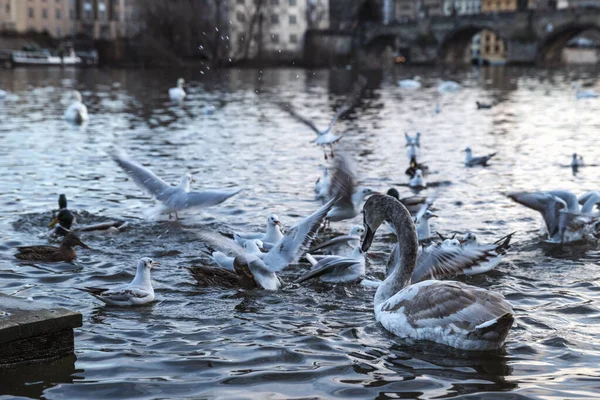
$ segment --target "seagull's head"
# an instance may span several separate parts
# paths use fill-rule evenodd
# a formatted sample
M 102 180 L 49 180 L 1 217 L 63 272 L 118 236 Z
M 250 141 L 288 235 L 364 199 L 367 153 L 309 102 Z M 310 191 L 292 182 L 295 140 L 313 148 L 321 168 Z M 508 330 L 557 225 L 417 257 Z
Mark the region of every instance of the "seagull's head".
M 186 81 L 182 78 L 179 78 L 177 81 L 177 87 L 182 88 L 184 86 L 185 82 Z
M 191 186 L 191 183 L 196 181 L 191 173 L 186 173 L 182 178 L 180 184 L 180 188 L 181 186 L 184 190 L 189 191 Z
M 422 218 L 426 218 L 424 219 L 429 220 L 431 218 L 433 218 L 438 217 L 438 216 L 429 210 L 426 210 Z
M 281 226 L 281 224 L 279 218 L 276 214 L 271 214 L 268 218 L 268 224 L 272 226 Z
M 360 188 L 360 192 L 363 198 L 367 198 L 366 197 L 376 193 L 375 191 L 370 188 L 366 187 L 361 189 Z
M 470 147 L 466 147 L 463 151 L 467 153 L 467 154 L 471 154 L 472 152 L 471 148 Z
M 460 241 L 460 244 L 469 244 L 476 243 L 477 239 L 475 234 L 471 232 L 467 232 Z
M 359 225 L 354 225 L 351 229 L 349 233 L 350 236 L 356 236 L 363 237 L 361 236 L 365 233 L 365 229 L 363 226 Z
M 419 178 L 423 178 L 423 175 L 422 170 L 418 169 L 415 172 L 415 177 Z
M 443 245 L 446 246 L 451 247 L 455 247 L 460 246 L 460 243 L 458 239 L 447 239 L 443 241 Z
M 155 267 L 160 265 L 160 263 L 148 257 L 142 257 L 138 263 L 138 267 L 142 266 L 143 267 L 148 270 L 150 270 Z

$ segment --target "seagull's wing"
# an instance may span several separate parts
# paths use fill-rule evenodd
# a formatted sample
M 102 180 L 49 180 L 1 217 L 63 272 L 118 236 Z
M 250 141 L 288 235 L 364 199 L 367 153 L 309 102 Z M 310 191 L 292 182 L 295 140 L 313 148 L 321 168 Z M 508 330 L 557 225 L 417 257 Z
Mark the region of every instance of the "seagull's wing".
M 139 287 L 124 287 L 105 291 L 98 295 L 99 298 L 113 301 L 118 302 L 128 301 L 131 299 L 142 299 L 149 296 L 150 294 L 149 292 Z
M 324 131 L 319 134 L 325 134 L 331 131 L 333 128 L 338 119 L 340 118 L 352 108 L 348 104 L 344 104 L 337 112 L 330 123 L 329 127 Z
M 559 210 L 560 206 L 558 203 L 562 201 L 564 205 L 564 201 L 546 192 L 535 192 L 531 193 L 525 192 L 517 192 L 513 193 L 509 193 L 508 197 L 514 201 L 527 207 L 535 210 L 541 213 L 546 225 L 548 231 L 549 237 L 552 237 L 559 232 Z
M 291 263 L 296 261 L 310 244 L 316 235 L 327 214 L 333 206 L 337 199 L 330 199 L 324 206 L 287 231 L 283 238 L 262 258 L 264 262 L 273 273 L 281 270 Z
M 170 196 L 176 189 L 168 184 L 153 173 L 153 172 L 132 160 L 123 152 L 117 152 L 110 155 L 113 159 L 130 177 L 141 189 L 154 196 L 159 200 L 164 201 L 168 200 Z
M 496 253 L 497 245 L 482 245 L 478 246 L 461 247 L 459 246 L 453 247 L 435 246 L 427 248 L 421 252 L 418 258 L 416 267 L 412 275 L 411 282 L 415 283 L 429 279 L 438 279 L 450 277 L 463 274 L 464 271 L 488 261 L 499 255 Z
M 360 262 L 355 259 L 343 257 L 335 256 L 329 256 L 331 257 L 326 257 L 318 261 L 313 267 L 310 271 L 303 275 L 294 282 L 300 283 L 326 274 L 332 272 L 337 269 L 337 270 L 348 268 Z
M 192 208 L 201 208 L 213 206 L 221 203 L 233 196 L 239 193 L 242 189 L 234 189 L 236 190 L 231 190 L 192 192 L 186 192 L 178 193 L 170 200 L 174 204 L 169 204 L 177 209 Z
M 419 210 L 416 214 L 415 217 L 415 223 L 418 223 L 427 210 L 435 201 L 437 197 L 438 193 L 438 191 L 436 191 L 424 201 Z
M 354 204 L 352 198 L 356 188 L 356 175 L 355 168 L 348 156 L 342 152 L 335 156 L 336 163 L 332 175 L 329 193 L 329 198 L 340 198 L 336 206 L 343 207 L 354 208 Z
M 205 245 L 221 252 L 229 255 L 235 257 L 240 255 L 244 255 L 244 250 L 239 244 L 215 231 L 207 229 L 196 233 L 198 237 Z
M 360 240 L 360 237 L 355 235 L 343 235 L 329 240 L 314 247 L 309 250 L 309 253 L 316 251 L 343 244 L 347 244 L 349 242 L 353 241 Z
M 313 122 L 302 116 L 295 111 L 290 103 L 278 102 L 279 106 L 285 111 L 289 113 L 293 118 L 302 123 L 306 125 L 311 129 L 318 135 L 321 135 L 322 133 L 314 124 Z

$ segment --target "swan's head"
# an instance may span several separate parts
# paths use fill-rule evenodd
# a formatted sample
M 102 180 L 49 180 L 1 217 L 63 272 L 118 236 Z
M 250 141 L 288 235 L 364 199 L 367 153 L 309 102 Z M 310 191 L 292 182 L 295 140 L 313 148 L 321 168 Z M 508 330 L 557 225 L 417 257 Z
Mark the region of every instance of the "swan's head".
M 397 200 L 400 200 L 399 193 L 395 188 L 391 188 L 387 191 L 387 195 L 393 197 Z
M 82 96 L 80 92 L 76 90 L 73 90 L 71 94 L 72 99 L 77 102 L 82 102 Z
M 142 267 L 148 270 L 150 270 L 155 267 L 160 265 L 160 263 L 151 259 L 151 258 L 148 257 L 144 257 L 140 259 L 138 263 L 138 267 Z
M 281 226 L 281 224 L 279 218 L 276 214 L 270 214 L 268 218 L 268 225 L 273 226 Z
M 177 87 L 182 88 L 184 86 L 185 82 L 186 81 L 182 78 L 179 78 L 177 81 Z
M 472 244 L 477 242 L 477 239 L 475 234 L 471 232 L 467 232 L 460 241 L 460 244 Z
M 359 225 L 353 225 L 349 232 L 350 237 L 351 236 L 355 236 L 362 237 L 362 236 L 365 232 L 365 230 L 363 226 Z
M 393 200 L 388 196 L 380 194 L 375 194 L 366 201 L 363 211 L 363 225 L 365 229 L 365 235 L 361 246 L 362 250 L 366 252 L 370 248 L 376 231 L 385 220 L 385 216 L 401 213 L 403 207 L 406 214 L 406 216 L 410 222 L 410 216 L 404 206 L 397 201 Z

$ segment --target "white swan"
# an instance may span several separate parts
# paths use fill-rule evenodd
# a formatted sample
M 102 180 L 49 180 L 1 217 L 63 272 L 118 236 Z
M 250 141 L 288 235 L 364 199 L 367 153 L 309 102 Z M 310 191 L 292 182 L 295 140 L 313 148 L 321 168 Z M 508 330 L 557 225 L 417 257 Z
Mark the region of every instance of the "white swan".
M 465 350 L 491 350 L 500 348 L 504 343 L 514 320 L 512 307 L 500 294 L 458 282 L 448 281 L 427 280 L 411 285 L 411 276 L 416 264 L 418 252 L 418 241 L 414 224 L 406 208 L 390 196 L 375 194 L 366 202 L 364 219 L 366 232 L 362 247 L 362 251 L 367 251 L 372 243 L 375 232 L 385 220 L 394 225 L 398 241 L 398 255 L 395 259 L 395 266 L 376 292 L 374 299 L 374 311 L 376 320 L 386 329 L 399 337 L 432 341 Z
M 74 101 L 67 109 L 64 114 L 64 118 L 68 121 L 74 123 L 81 124 L 89 119 L 87 108 L 82 102 L 82 97 L 79 91 L 72 91 L 72 97 Z
M 95 297 L 107 304 L 119 306 L 125 306 L 142 305 L 154 301 L 155 296 L 151 281 L 151 269 L 160 264 L 147 257 L 143 257 L 138 263 L 135 278 L 128 284 L 111 289 L 90 287 L 78 288 L 75 289 L 90 293 Z
M 186 97 L 186 93 L 183 88 L 185 83 L 185 81 L 182 77 L 177 80 L 177 86 L 169 89 L 169 96 L 172 101 L 181 101 Z

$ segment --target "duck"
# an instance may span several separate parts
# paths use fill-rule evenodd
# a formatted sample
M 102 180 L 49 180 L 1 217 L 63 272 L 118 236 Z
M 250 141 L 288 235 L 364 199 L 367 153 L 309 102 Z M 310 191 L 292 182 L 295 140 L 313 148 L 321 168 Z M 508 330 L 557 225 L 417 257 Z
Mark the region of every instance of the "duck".
M 192 268 L 186 268 L 192 275 L 199 286 L 208 287 L 217 287 L 233 289 L 253 290 L 262 288 L 255 279 L 247 261 L 240 257 L 235 257 L 233 261 L 233 270 L 222 268 L 217 268 L 206 266 L 200 266 Z M 277 276 L 279 286 L 283 286 L 283 281 Z
M 64 114 L 64 117 L 67 121 L 78 124 L 81 124 L 85 122 L 89 119 L 87 107 L 82 103 L 82 97 L 79 91 L 73 90 L 72 95 L 73 103 L 68 107 Z
M 481 109 L 490 109 L 494 106 L 492 104 L 479 102 L 480 101 L 476 101 L 476 105 L 478 110 Z
M 488 166 L 488 161 L 498 153 L 491 153 L 485 156 L 477 157 L 473 157 L 471 148 L 470 147 L 466 147 L 464 151 L 466 154 L 465 160 L 465 164 L 467 167 L 480 166 Z
M 501 294 L 455 281 L 426 280 L 416 283 L 410 281 L 416 265 L 419 246 L 415 226 L 407 209 L 392 197 L 380 194 L 375 194 L 367 200 L 364 209 L 364 223 L 366 232 L 361 247 L 364 253 L 370 248 L 377 230 L 384 221 L 394 225 L 398 243 L 397 252 L 391 272 L 377 289 L 374 298 L 374 318 L 388 331 L 401 338 L 431 341 L 458 349 L 478 351 L 495 350 L 501 348 L 504 344 L 514 321 L 514 313 L 512 307 Z
M 69 262 L 73 261 L 78 257 L 72 247 L 79 246 L 85 249 L 91 249 L 86 245 L 73 233 L 68 233 L 63 239 L 59 247 L 44 245 L 33 246 L 17 247 L 18 253 L 14 254 L 16 258 L 22 260 L 46 262 Z
M 390 188 L 386 194 L 394 198 L 399 201 L 408 209 L 411 214 L 416 214 L 429 202 L 431 202 L 428 206 L 432 204 L 432 200 L 428 198 L 423 196 L 411 196 L 403 198 L 400 198 L 399 193 L 396 188 Z
M 422 163 L 418 163 L 416 159 L 417 158 L 411 158 L 409 165 L 409 167 L 405 170 L 405 174 L 412 178 L 415 176 L 417 170 L 421 170 L 424 174 L 428 172 L 429 169 L 428 166 Z
M 125 221 L 108 221 L 100 223 L 73 228 L 72 227 L 76 219 L 71 211 L 63 207 L 58 213 L 56 217 L 49 223 L 49 227 L 53 228 L 51 235 L 54 236 L 64 236 L 70 232 L 77 233 L 101 233 L 112 234 L 122 232 L 129 224 Z
M 360 246 L 356 246 L 349 256 L 328 255 L 321 258 L 317 261 L 310 253 L 306 253 L 306 258 L 312 266 L 311 270 L 307 273 L 303 275 L 294 282 L 301 283 L 318 277 L 322 282 L 335 283 L 353 282 L 363 278 L 365 274 L 365 259 L 364 254 Z
M 337 200 L 334 198 L 286 232 L 282 239 L 268 252 L 260 255 L 244 253 L 238 250 L 233 262 L 235 272 L 222 268 L 213 268 L 199 267 L 193 268 L 192 274 L 201 285 L 213 283 L 219 285 L 223 282 L 226 288 L 230 285 L 239 285 L 240 278 L 248 283 L 248 278 L 240 274 L 252 276 L 257 288 L 272 291 L 279 290 L 282 286 L 282 282 L 276 273 L 285 268 L 290 264 L 298 260 L 305 250 L 310 246 L 327 215 Z M 202 231 L 197 233 L 202 241 L 214 247 L 220 247 L 221 243 L 217 238 L 221 236 L 208 231 Z M 224 271 L 234 272 L 238 278 L 233 280 L 225 278 L 235 276 Z
M 347 235 L 341 235 L 319 244 L 311 248 L 308 253 L 322 252 L 326 254 L 335 255 L 347 255 L 359 246 L 361 238 L 365 231 L 363 225 L 353 225 L 350 229 Z
M 419 169 L 415 171 L 415 175 L 410 179 L 409 183 L 409 187 L 413 189 L 423 189 L 427 187 L 427 184 L 423 176 L 423 172 Z
M 185 83 L 185 81 L 183 78 L 179 78 L 176 83 L 176 87 L 170 88 L 168 93 L 171 100 L 177 102 L 183 101 L 186 96 L 186 93 L 183 88 Z
M 266 249 L 270 249 L 273 245 L 279 242 L 284 236 L 281 230 L 281 223 L 279 218 L 277 214 L 270 214 L 267 219 L 267 225 L 265 233 L 234 233 L 234 241 L 242 246 L 245 241 L 250 240 L 258 239 L 262 242 Z
M 116 287 L 112 289 L 92 287 L 74 288 L 90 294 L 108 305 L 119 306 L 137 306 L 147 304 L 154 301 L 155 295 L 151 280 L 151 270 L 161 264 L 147 257 L 140 259 L 137 265 L 136 274 L 133 280 L 128 284 Z

